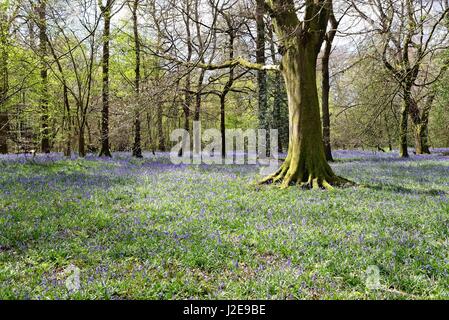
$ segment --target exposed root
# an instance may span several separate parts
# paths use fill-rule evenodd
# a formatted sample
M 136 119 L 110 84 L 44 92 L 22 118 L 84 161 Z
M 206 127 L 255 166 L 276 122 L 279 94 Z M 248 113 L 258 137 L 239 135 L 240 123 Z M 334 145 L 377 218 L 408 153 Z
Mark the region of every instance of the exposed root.
M 355 186 L 356 184 L 349 180 L 335 175 L 326 177 L 325 178 L 309 175 L 307 181 L 304 181 L 297 178 L 298 174 L 291 174 L 285 167 L 281 167 L 277 172 L 263 179 L 259 183 L 260 185 L 267 184 L 280 184 L 280 189 L 285 189 L 291 186 L 295 185 L 304 190 L 325 190 L 332 191 L 337 187 L 341 188 Z
M 278 171 L 273 174 L 268 176 L 260 181 L 259 184 L 262 185 L 276 184 L 283 180 L 287 172 L 288 168 L 283 165 L 278 170 Z

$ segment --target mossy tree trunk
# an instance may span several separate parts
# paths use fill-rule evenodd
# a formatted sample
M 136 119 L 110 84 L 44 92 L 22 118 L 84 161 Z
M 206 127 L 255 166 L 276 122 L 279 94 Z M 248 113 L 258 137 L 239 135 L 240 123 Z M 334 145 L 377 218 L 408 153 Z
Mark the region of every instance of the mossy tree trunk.
M 341 185 L 349 183 L 349 181 L 336 175 L 327 162 L 324 150 L 319 100 L 318 96 L 316 71 L 317 59 L 325 34 L 332 2 L 324 0 L 306 1 L 304 22 L 300 22 L 296 13 L 293 0 L 272 0 L 268 3 L 274 25 L 274 29 L 281 44 L 281 52 L 283 56 L 281 64 L 281 69 L 285 82 L 288 99 L 289 113 L 289 126 L 290 134 L 287 158 L 278 171 L 274 174 L 264 179 L 262 183 L 273 183 L 280 182 L 283 188 L 296 184 L 306 188 L 323 188 L 330 189 L 335 185 Z
M 430 154 L 430 148 L 428 138 L 428 130 L 429 114 L 433 104 L 435 97 L 435 93 L 430 93 L 427 97 L 425 104 L 423 107 L 421 112 L 416 103 L 413 104 L 411 110 L 411 117 L 415 127 L 415 153 L 419 155 L 426 154 Z

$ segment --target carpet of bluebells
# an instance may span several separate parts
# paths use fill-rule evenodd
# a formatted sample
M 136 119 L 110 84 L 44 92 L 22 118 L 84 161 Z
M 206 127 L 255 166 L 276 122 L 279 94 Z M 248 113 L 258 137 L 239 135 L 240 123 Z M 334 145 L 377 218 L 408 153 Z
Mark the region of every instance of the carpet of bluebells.
M 64 159 L 61 154 L 0 156 L 0 299 L 326 299 L 449 299 L 449 150 L 435 150 L 430 156 L 414 156 L 406 160 L 398 159 L 395 153 L 376 153 L 364 151 L 336 151 L 337 161 L 332 165 L 337 173 L 358 183 L 357 187 L 329 191 L 303 190 L 293 187 L 283 191 L 273 186 L 258 186 L 254 183 L 260 176 L 260 168 L 253 165 L 172 165 L 167 154 L 145 154 L 145 159 L 137 160 L 124 153 L 115 153 L 113 159 L 102 159 L 95 157 Z M 74 267 L 79 269 L 79 285 L 74 287 L 66 284 Z M 375 286 L 367 286 L 370 267 L 381 272 Z

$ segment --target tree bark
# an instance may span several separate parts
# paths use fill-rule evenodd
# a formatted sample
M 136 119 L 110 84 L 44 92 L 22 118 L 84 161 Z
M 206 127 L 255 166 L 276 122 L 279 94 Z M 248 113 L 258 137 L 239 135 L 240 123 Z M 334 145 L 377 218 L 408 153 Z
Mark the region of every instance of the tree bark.
M 205 74 L 205 70 L 201 70 L 200 73 L 197 84 L 197 90 L 195 98 L 195 104 L 194 121 L 200 121 L 201 106 L 202 100 L 201 94 L 204 78 Z
M 48 123 L 49 119 L 48 108 L 49 101 L 48 96 L 48 68 L 46 60 L 47 56 L 47 32 L 46 9 L 47 0 L 39 0 L 38 7 L 37 6 L 38 16 L 39 40 L 40 67 L 41 89 L 40 96 L 41 118 L 41 151 L 44 153 L 50 153 L 49 125 Z
M 408 147 L 408 141 L 407 137 L 408 133 L 408 119 L 410 111 L 410 106 L 412 103 L 411 85 L 405 83 L 403 91 L 403 98 L 401 110 L 400 114 L 400 118 L 399 139 L 400 137 L 399 146 L 400 144 L 399 154 L 401 158 L 409 158 Z
M 282 100 L 282 77 L 281 73 L 277 72 L 274 76 L 274 91 L 273 96 L 274 94 L 273 109 L 273 125 L 274 129 L 278 130 L 278 152 L 281 153 L 283 152 L 283 145 L 284 127 L 282 124 L 281 114 Z M 269 30 L 268 36 L 269 34 L 270 48 L 271 58 L 273 65 L 279 64 L 276 57 L 275 42 L 273 34 L 272 26 Z
M 78 148 L 79 156 L 81 157 L 85 157 L 86 155 L 85 142 L 84 131 L 84 127 L 80 127 L 79 129 L 78 140 Z
M 325 41 L 325 47 L 322 59 L 322 114 L 323 136 L 324 149 L 327 161 L 333 162 L 332 149 L 331 150 L 330 113 L 329 108 L 330 86 L 330 78 L 329 65 L 333 42 L 334 38 L 335 38 L 338 26 L 338 23 L 332 11 L 330 13 L 329 19 L 331 23 L 331 29 L 327 34 Z
M 265 50 L 265 39 L 266 37 L 264 16 L 265 10 L 265 0 L 256 0 L 256 14 L 255 16 L 257 33 L 256 36 L 256 63 L 261 65 L 265 65 L 266 61 Z M 267 130 L 269 129 L 268 112 L 267 85 L 267 74 L 266 70 L 258 70 L 257 73 L 258 95 L 258 114 L 259 128 Z
M 274 174 L 264 179 L 261 183 L 275 183 L 280 182 L 283 188 L 296 184 L 304 188 L 321 188 L 332 189 L 334 185 L 343 185 L 351 182 L 336 175 L 327 162 L 324 150 L 321 119 L 316 77 L 317 58 L 322 44 L 329 16 L 330 2 L 325 0 L 321 1 L 307 1 L 305 10 L 304 25 L 302 27 L 296 14 L 293 0 L 272 0 L 270 3 L 271 13 L 274 18 L 274 26 L 276 34 L 281 41 L 281 49 L 283 53 L 281 68 L 284 78 L 288 97 L 290 138 L 287 158 L 279 170 Z
M 432 93 L 427 96 L 426 102 L 421 115 L 419 114 L 419 110 L 417 106 L 413 108 L 411 114 L 415 127 L 415 153 L 419 155 L 424 154 L 431 154 L 428 138 L 428 128 L 429 114 L 433 104 L 436 94 Z
M 140 42 L 138 28 L 138 17 L 137 12 L 138 10 L 139 0 L 134 0 L 132 9 L 133 23 L 134 40 L 135 48 L 135 84 L 136 104 L 134 112 L 135 114 L 134 128 L 135 130 L 134 143 L 132 153 L 133 156 L 137 158 L 142 158 L 141 135 L 141 125 L 139 109 L 140 99 L 140 84 L 141 78 L 140 67 L 141 63 L 140 54 Z
M 221 154 L 222 158 L 226 158 L 226 133 L 225 114 L 225 108 L 226 96 L 227 95 L 223 94 L 220 97 L 220 122 L 221 142 Z
M 157 121 L 158 141 L 158 149 L 163 152 L 166 151 L 165 143 L 163 133 L 163 122 L 162 107 L 159 103 L 157 106 Z
M 222 158 L 226 158 L 226 135 L 225 110 L 226 98 L 229 92 L 230 92 L 235 80 L 234 76 L 234 72 L 235 66 L 231 66 L 229 72 L 228 80 L 224 86 L 223 90 L 220 95 L 220 127 L 222 143 L 222 148 L 221 152 L 222 154 Z M 234 59 L 234 44 L 236 33 L 235 35 L 236 30 L 234 29 L 231 21 L 228 16 L 224 15 L 224 17 L 227 23 L 228 28 L 227 32 L 229 37 L 229 42 L 228 46 L 229 52 L 229 59 L 232 60 Z
M 107 0 L 106 6 L 100 5 L 101 12 L 102 12 L 104 21 L 103 40 L 102 74 L 103 81 L 102 94 L 102 101 L 103 105 L 102 108 L 101 135 L 101 148 L 99 156 L 113 157 L 110 150 L 109 137 L 109 62 L 110 54 L 109 50 L 110 40 L 110 30 L 111 12 L 112 0 Z
M 7 19 L 6 12 L 5 13 L 1 7 L 0 26 L 0 154 L 8 154 L 8 146 L 7 142 L 8 136 L 8 126 L 9 128 L 8 114 L 5 106 L 7 98 L 8 92 L 9 83 L 8 78 L 8 43 L 9 27 L 7 23 Z
M 7 154 L 8 152 L 8 146 L 7 142 L 8 136 L 8 130 L 9 126 L 8 125 L 8 115 L 6 111 L 3 111 L 5 112 L 0 111 L 0 154 Z

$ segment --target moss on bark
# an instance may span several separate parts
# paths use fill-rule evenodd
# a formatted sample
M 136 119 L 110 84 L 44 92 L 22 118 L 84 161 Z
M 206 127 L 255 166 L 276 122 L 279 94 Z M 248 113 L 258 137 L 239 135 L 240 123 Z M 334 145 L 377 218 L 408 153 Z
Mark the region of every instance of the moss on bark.
M 337 176 L 327 162 L 324 149 L 316 73 L 317 57 L 323 42 L 328 20 L 330 7 L 330 1 L 324 1 L 308 2 L 304 21 L 308 22 L 302 25 L 295 14 L 293 0 L 270 1 L 272 18 L 274 16 L 274 25 L 278 38 L 282 39 L 281 43 L 283 51 L 283 56 L 281 64 L 281 70 L 284 77 L 288 99 L 289 113 L 289 127 L 290 135 L 288 151 L 288 155 L 285 161 L 276 173 L 263 179 L 260 183 L 280 183 L 283 189 L 292 185 L 298 185 L 304 188 L 314 188 L 331 189 L 335 186 L 341 186 L 353 183 L 348 180 Z

